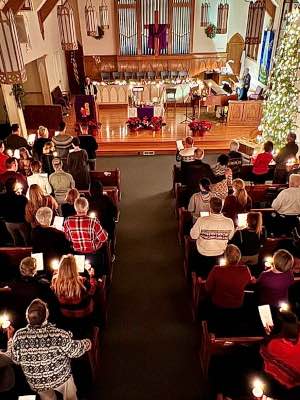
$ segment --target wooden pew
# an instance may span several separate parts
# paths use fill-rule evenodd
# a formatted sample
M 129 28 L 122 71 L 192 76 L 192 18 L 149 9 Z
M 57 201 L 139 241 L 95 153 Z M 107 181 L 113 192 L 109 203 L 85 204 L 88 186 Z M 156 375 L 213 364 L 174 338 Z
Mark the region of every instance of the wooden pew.
M 188 190 L 187 186 L 183 185 L 180 183 L 176 183 L 175 186 L 175 213 L 178 219 L 178 209 L 182 207 L 187 208 L 189 203 L 190 198 L 190 194 L 188 191 Z
M 8 281 L 12 279 L 19 274 L 19 265 L 22 259 L 31 255 L 32 247 L 0 247 L 0 281 Z
M 270 206 L 272 202 L 277 196 L 281 188 L 282 189 L 283 189 L 287 187 L 287 185 L 277 184 L 253 184 L 249 185 L 246 185 L 246 188 L 247 192 L 251 198 L 252 200 L 254 208 L 258 206 L 262 203 L 266 203 L 265 206 L 266 207 Z
M 185 235 L 189 235 L 189 232 L 193 224 L 193 218 L 190 212 L 187 211 L 185 207 L 180 207 L 178 210 L 178 240 L 180 245 L 183 245 L 184 241 L 184 237 Z
M 174 165 L 173 164 L 172 177 L 173 183 L 172 187 L 174 198 L 175 196 L 175 184 L 177 183 L 181 183 L 182 178 L 181 175 L 181 170 L 180 166 Z
M 100 181 L 104 187 L 112 187 L 114 186 L 118 188 L 118 199 L 120 202 L 121 196 L 121 178 L 120 169 L 118 168 L 114 170 L 100 171 L 90 171 L 91 180 L 94 181 Z

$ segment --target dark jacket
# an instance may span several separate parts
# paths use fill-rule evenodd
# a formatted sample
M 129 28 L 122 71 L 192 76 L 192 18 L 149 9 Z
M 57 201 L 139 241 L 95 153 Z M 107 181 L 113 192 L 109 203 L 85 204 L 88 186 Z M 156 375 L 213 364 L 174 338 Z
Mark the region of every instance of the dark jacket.
M 88 159 L 91 160 L 96 159 L 96 150 L 98 149 L 98 145 L 95 138 L 91 135 L 79 135 L 78 137 L 80 141 L 80 147 L 86 151 L 88 155 Z
M 6 139 L 6 148 L 14 150 L 23 147 L 30 149 L 30 147 L 28 144 L 28 143 L 24 137 L 20 136 L 17 134 L 10 134 Z
M 182 183 L 186 184 L 190 188 L 194 190 L 198 191 L 199 187 L 199 181 L 203 178 L 208 178 L 212 183 L 216 183 L 221 181 L 225 178 L 224 175 L 219 176 L 215 176 L 209 164 L 205 163 L 200 160 L 195 160 L 191 162 L 186 166 L 182 172 Z
M 41 161 L 43 153 L 43 148 L 45 144 L 46 143 L 50 141 L 50 139 L 48 138 L 37 138 L 34 143 L 33 146 L 32 150 L 34 159 Z
M 108 196 L 104 194 L 105 195 L 94 197 L 90 200 L 89 205 L 89 211 L 95 212 L 100 221 L 102 226 L 108 233 L 111 238 L 114 231 L 115 225 L 115 219 L 117 218 L 118 210 L 112 199 Z
M 4 220 L 5 222 L 14 223 L 25 223 L 25 208 L 28 201 L 24 195 L 18 195 L 14 193 L 4 193 L 0 195 L 0 215 Z
M 0 175 L 0 191 L 4 191 L 6 181 L 11 178 L 13 178 L 15 179 L 22 184 L 23 188 L 23 192 L 25 195 L 28 189 L 28 185 L 26 177 L 18 172 L 12 171 L 7 171 Z
M 296 157 L 296 155 L 298 151 L 298 146 L 296 143 L 292 142 L 288 143 L 280 150 L 280 151 L 275 159 L 277 165 L 278 164 L 284 164 L 290 158 Z

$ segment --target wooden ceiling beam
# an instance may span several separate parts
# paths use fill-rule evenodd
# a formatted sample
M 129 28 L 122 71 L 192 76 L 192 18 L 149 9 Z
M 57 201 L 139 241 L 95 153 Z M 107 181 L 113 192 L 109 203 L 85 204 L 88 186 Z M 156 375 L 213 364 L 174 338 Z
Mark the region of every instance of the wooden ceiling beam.
M 15 15 L 18 11 L 20 11 L 23 6 L 25 2 L 25 0 L 8 0 L 8 1 L 4 7 L 3 6 L 3 11 L 6 12 L 10 9 L 12 10 Z
M 58 2 L 60 0 L 47 0 L 38 11 L 38 16 L 40 27 L 41 32 L 43 39 L 45 38 L 44 35 L 44 23 L 47 18 L 54 8 Z

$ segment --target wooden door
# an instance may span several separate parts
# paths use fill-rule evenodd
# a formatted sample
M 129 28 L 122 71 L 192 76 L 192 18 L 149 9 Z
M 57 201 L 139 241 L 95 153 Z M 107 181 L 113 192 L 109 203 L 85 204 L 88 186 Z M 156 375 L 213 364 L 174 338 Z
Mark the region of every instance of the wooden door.
M 230 64 L 232 69 L 234 73 L 235 74 L 239 76 L 241 67 L 241 59 L 242 53 L 244 49 L 244 41 L 241 35 L 237 33 L 233 36 L 232 36 L 227 45 L 227 54 L 228 52 L 227 60 L 232 60 L 235 62 Z

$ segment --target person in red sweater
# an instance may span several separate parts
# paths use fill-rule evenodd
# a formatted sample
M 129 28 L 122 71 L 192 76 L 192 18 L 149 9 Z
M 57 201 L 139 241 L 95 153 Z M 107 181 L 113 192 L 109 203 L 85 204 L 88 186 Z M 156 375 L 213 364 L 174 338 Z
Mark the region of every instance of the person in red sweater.
M 0 174 L 4 173 L 6 170 L 6 165 L 5 163 L 6 161 L 9 157 L 4 153 L 5 149 L 5 146 L 3 141 L 0 141 Z
M 224 254 L 225 258 L 225 266 L 215 266 L 209 274 L 206 283 L 206 290 L 210 297 L 212 303 L 215 307 L 225 309 L 234 309 L 239 308 L 242 306 L 244 298 L 244 288 L 251 282 L 252 278 L 250 271 L 245 265 L 240 264 L 241 256 L 241 252 L 237 246 L 231 244 L 227 246 Z
M 254 162 L 252 173 L 254 182 L 259 183 L 265 183 L 268 177 L 269 173 L 269 165 L 270 163 L 273 159 L 272 150 L 273 152 L 273 144 L 271 141 L 267 141 L 264 145 L 264 152 L 258 154 Z

